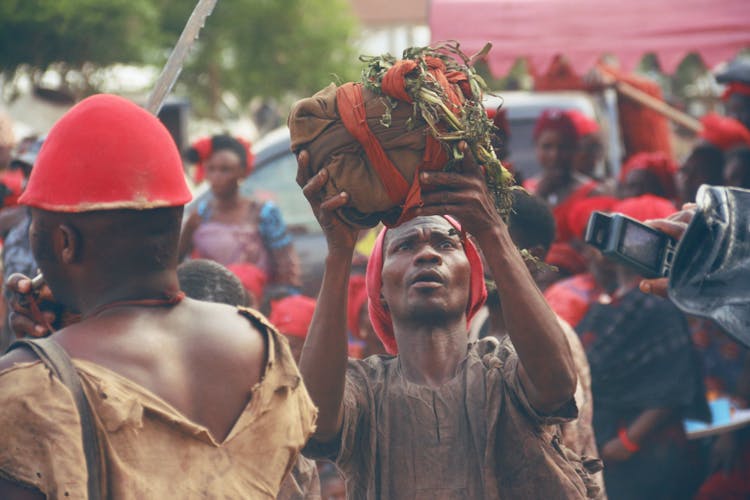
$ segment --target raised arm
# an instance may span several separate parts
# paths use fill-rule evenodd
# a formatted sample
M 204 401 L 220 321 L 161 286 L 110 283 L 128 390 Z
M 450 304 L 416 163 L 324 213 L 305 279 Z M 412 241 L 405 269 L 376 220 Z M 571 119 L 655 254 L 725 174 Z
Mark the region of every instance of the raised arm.
M 308 154 L 303 150 L 298 157 L 299 171 L 297 180 L 309 202 L 326 236 L 328 251 L 323 279 L 314 314 L 303 349 L 300 364 L 300 369 L 309 394 L 319 410 L 315 439 L 320 442 L 329 442 L 338 435 L 342 425 L 342 407 L 347 365 L 347 344 L 346 327 L 347 291 L 352 259 L 358 231 L 346 225 L 333 212 L 348 202 L 348 196 L 344 193 L 324 199 L 321 191 L 328 178 L 328 172 L 324 169 L 310 179 L 307 166 Z
M 476 164 L 468 148 L 463 144 L 465 155 L 461 173 L 423 173 L 421 178 L 424 206 L 417 211 L 419 215 L 436 215 L 448 214 L 458 218 L 465 230 L 473 235 L 483 252 L 492 276 L 496 281 L 508 332 L 520 359 L 519 375 L 530 402 L 541 413 L 553 413 L 572 398 L 576 387 L 576 376 L 570 349 L 555 315 L 534 282 L 521 256 L 510 237 L 507 227 L 495 210 L 492 198 L 487 189 L 481 167 Z

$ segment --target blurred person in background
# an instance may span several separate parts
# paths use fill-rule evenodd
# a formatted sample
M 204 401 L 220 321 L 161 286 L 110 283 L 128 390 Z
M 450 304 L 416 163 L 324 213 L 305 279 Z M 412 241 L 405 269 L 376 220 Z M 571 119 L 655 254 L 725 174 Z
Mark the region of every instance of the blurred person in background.
M 629 198 L 649 194 L 674 201 L 677 195 L 675 180 L 677 166 L 664 152 L 643 152 L 631 156 L 622 167 L 619 176 L 619 194 L 621 198 Z
M 739 121 L 744 125 L 746 129 L 750 130 L 750 62 L 746 59 L 737 59 L 729 64 L 726 69 L 715 76 L 719 83 L 726 85 L 722 98 L 725 104 L 726 111 L 726 115 Z
M 547 201 L 552 208 L 557 228 L 556 241 L 566 242 L 571 236 L 565 221 L 565 215 L 571 204 L 577 200 L 596 194 L 598 187 L 597 181 L 575 171 L 573 162 L 578 147 L 579 139 L 578 130 L 569 112 L 560 110 L 545 110 L 536 122 L 533 135 L 537 160 L 541 168 L 541 174 L 525 181 L 523 185 L 529 192 L 538 196 Z
M 239 186 L 247 171 L 247 148 L 234 138 L 226 135 L 220 135 L 211 138 L 212 149 L 205 165 L 206 178 L 211 185 L 212 197 L 203 201 L 189 217 L 184 225 L 180 246 L 180 258 L 190 256 L 214 260 L 225 266 L 240 263 L 250 263 L 261 269 L 272 284 L 284 286 L 296 292 L 300 284 L 299 263 L 281 213 L 277 206 L 271 202 L 259 202 L 240 195 Z
M 316 303 L 315 299 L 301 295 L 292 295 L 281 298 L 271 301 L 270 308 L 269 321 L 285 336 L 288 341 L 296 362 L 299 362 L 302 352 L 302 348 L 304 344 L 313 315 Z
M 619 202 L 616 198 L 599 196 L 580 200 L 573 205 L 568 215 L 568 223 L 574 236 L 570 242 L 570 247 L 576 251 L 585 264 L 585 269 L 582 273 L 574 275 L 556 282 L 544 290 L 545 298 L 556 314 L 572 326 L 575 327 L 586 314 L 590 306 L 603 296 L 609 296 L 617 286 L 616 277 L 612 260 L 606 258 L 595 248 L 584 243 L 584 237 L 589 218 L 594 211 L 610 212 L 613 206 Z
M 740 147 L 732 150 L 727 153 L 723 174 L 724 180 L 724 185 L 729 186 L 738 187 L 746 189 L 750 189 L 750 147 Z
M 702 143 L 695 146 L 678 171 L 676 179 L 680 204 L 694 202 L 697 191 L 702 184 L 717 185 L 722 185 L 725 159 L 724 153 L 720 148 L 708 143 Z
M 0 171 L 6 169 L 10 164 L 14 147 L 15 147 L 15 136 L 13 130 L 13 125 L 11 119 L 7 114 L 0 112 Z
M 700 477 L 700 465 L 690 452 L 682 423 L 683 418 L 709 419 L 699 362 L 692 345 L 685 316 L 668 300 L 644 294 L 638 288 L 641 278 L 627 267 L 616 265 L 617 289 L 606 299 L 593 304 L 576 328 L 583 344 L 590 364 L 595 412 L 593 420 L 597 443 L 605 465 L 604 476 L 608 497 L 614 500 L 644 498 L 672 499 L 687 498 L 694 492 Z M 646 219 L 664 217 L 676 211 L 670 201 L 647 196 L 627 199 L 613 206 L 612 210 L 642 221 Z
M 248 263 L 236 263 L 228 265 L 227 269 L 233 273 L 240 281 L 248 296 L 248 305 L 253 308 L 260 310 L 264 304 L 265 295 L 264 293 L 267 282 L 267 275 L 258 267 Z
M 368 302 L 365 276 L 361 274 L 354 274 L 350 277 L 347 307 L 347 327 L 351 336 L 362 344 L 356 350 L 359 359 L 365 359 L 370 356 L 387 354 L 383 345 L 374 330 L 368 314 Z
M 579 139 L 575 154 L 573 160 L 573 167 L 575 171 L 585 176 L 592 178 L 597 178 L 596 172 L 596 168 L 602 161 L 604 157 L 604 147 L 601 135 L 601 129 L 597 121 L 581 112 L 576 110 L 569 110 L 568 112 L 575 124 Z

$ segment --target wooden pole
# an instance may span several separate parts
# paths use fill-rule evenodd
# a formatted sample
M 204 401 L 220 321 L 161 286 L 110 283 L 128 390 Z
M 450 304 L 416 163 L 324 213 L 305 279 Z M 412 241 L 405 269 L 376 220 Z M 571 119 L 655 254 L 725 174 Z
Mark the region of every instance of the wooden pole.
M 603 75 L 606 82 L 614 86 L 617 91 L 642 105 L 659 113 L 678 124 L 697 134 L 703 129 L 700 121 L 670 105 L 663 101 L 648 94 L 625 82 L 617 80 L 614 76 L 603 70 Z

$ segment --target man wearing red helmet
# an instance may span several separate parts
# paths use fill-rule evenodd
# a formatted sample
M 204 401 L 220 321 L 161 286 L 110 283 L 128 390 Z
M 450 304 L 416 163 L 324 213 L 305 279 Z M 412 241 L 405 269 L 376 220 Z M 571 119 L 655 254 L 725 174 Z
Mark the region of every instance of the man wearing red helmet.
M 79 103 L 56 124 L 45 142 L 21 202 L 32 208 L 31 246 L 56 302 L 80 314 L 83 320 L 57 331 L 50 337 L 70 355 L 92 413 L 101 455 L 100 496 L 108 498 L 274 498 L 281 482 L 313 428 L 316 412 L 300 380 L 286 342 L 260 317 L 249 310 L 190 300 L 180 290 L 177 277 L 177 249 L 183 205 L 191 198 L 184 181 L 180 157 L 169 134 L 157 119 L 128 101 L 114 96 L 98 95 Z M 21 346 L 0 358 L 0 443 L 0 498 L 90 498 L 88 443 L 71 392 L 32 353 Z M 16 276 L 11 286 L 29 292 L 29 281 Z

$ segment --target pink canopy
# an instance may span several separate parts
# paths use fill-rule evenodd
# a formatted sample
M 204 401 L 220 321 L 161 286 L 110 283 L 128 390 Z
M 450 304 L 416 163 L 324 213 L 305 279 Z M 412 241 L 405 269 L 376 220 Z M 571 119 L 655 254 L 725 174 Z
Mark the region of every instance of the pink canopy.
M 584 74 L 605 54 L 616 55 L 623 70 L 631 71 L 645 53 L 655 52 L 664 71 L 671 73 L 689 52 L 698 52 L 708 67 L 733 58 L 740 49 L 750 47 L 750 0 L 433 0 L 430 5 L 430 26 L 432 41 L 457 40 L 465 53 L 471 54 L 479 50 L 489 41 L 494 45 L 487 59 L 492 73 L 497 76 L 505 75 L 518 57 L 526 58 L 537 71 L 545 71 L 554 57 L 559 54 L 566 56 L 577 73 Z

